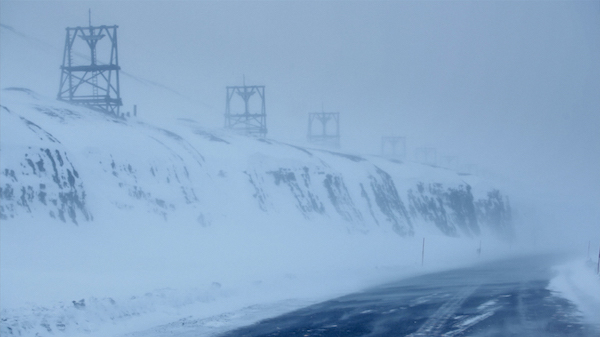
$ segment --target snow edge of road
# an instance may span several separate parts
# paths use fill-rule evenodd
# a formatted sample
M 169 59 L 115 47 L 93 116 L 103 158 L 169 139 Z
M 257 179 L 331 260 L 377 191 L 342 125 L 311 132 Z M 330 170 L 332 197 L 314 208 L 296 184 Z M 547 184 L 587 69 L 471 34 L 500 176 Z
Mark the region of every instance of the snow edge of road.
M 548 286 L 548 289 L 567 299 L 576 305 L 585 321 L 600 329 L 600 275 L 596 274 L 595 267 L 591 260 L 577 259 L 555 267 L 556 276 L 552 278 Z

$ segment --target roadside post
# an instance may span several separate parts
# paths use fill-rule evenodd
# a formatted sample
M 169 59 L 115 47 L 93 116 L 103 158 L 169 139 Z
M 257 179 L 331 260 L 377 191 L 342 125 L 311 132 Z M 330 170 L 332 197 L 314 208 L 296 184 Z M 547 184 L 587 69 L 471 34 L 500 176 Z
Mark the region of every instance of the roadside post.
M 600 247 L 599 249 L 598 259 L 597 268 L 597 274 L 600 274 Z
M 425 243 L 425 239 L 423 236 L 422 251 L 422 264 L 421 264 L 423 267 L 424 263 L 424 253 Z

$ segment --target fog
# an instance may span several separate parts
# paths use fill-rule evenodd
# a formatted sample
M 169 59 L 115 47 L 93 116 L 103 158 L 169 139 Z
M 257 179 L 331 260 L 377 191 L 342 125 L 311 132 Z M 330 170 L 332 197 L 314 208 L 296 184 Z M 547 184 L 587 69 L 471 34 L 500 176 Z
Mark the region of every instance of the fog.
M 547 243 L 568 242 L 585 250 L 589 239 L 600 243 L 600 42 L 600 3 L 596 1 L 487 1 L 285 2 L 107 1 L 93 2 L 53 1 L 2 1 L 0 15 L 4 38 L 23 39 L 36 46 L 39 55 L 24 55 L 15 50 L 1 49 L 1 86 L 24 86 L 51 98 L 57 94 L 66 27 L 87 26 L 90 8 L 92 25 L 118 25 L 123 111 L 130 111 L 136 103 L 140 118 L 151 120 L 185 117 L 194 119 L 209 127 L 222 127 L 226 86 L 243 84 L 265 85 L 269 138 L 301 144 L 305 141 L 308 112 L 341 112 L 341 151 L 365 154 L 377 154 L 382 136 L 406 136 L 409 160 L 418 147 L 436 147 L 438 156 L 457 156 L 457 168 L 503 181 L 514 205 L 516 223 L 524 228 L 522 235 Z

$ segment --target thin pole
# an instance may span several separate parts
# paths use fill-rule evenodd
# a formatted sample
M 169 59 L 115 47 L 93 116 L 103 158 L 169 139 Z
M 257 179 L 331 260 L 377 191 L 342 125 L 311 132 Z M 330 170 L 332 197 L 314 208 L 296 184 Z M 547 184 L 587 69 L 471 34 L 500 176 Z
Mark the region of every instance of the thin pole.
M 597 274 L 600 274 L 600 248 L 599 250 L 598 260 L 597 269 Z
M 340 128 L 339 113 L 337 113 L 336 124 L 336 133 L 338 144 L 339 147 L 340 143 L 339 145 L 340 138 Z
M 422 267 L 424 264 L 424 255 L 425 243 L 425 239 L 423 236 L 422 251 Z

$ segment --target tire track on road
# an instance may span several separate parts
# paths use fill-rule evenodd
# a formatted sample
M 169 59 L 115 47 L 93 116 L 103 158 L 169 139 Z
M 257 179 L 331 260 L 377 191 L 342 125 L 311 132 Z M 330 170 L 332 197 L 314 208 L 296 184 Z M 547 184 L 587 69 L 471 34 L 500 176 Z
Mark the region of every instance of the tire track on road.
M 477 289 L 477 286 L 470 286 L 462 289 L 455 295 L 441 306 L 417 331 L 406 336 L 406 337 L 429 336 L 440 336 L 442 329 L 446 323 L 455 313 L 469 296 Z

